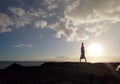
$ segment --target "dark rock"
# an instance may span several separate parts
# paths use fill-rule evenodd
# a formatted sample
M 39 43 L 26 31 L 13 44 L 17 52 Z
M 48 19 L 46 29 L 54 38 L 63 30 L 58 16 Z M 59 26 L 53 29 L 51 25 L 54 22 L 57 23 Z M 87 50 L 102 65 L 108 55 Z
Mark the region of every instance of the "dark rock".
M 116 64 L 112 63 L 94 63 L 95 64 L 90 63 L 68 62 L 50 62 L 52 63 L 47 62 L 49 63 L 44 63 L 43 65 L 36 67 L 24 67 L 20 65 L 15 63 L 3 70 L 3 72 L 0 72 L 0 84 L 120 84 L 119 78 L 120 80 L 120 76 L 119 72 L 116 72 L 113 67 Z

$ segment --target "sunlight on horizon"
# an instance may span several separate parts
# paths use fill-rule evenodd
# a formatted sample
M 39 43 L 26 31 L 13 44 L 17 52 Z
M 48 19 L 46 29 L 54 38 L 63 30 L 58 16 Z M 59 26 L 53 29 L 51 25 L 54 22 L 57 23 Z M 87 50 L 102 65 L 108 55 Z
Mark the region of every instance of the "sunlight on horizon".
M 96 57 L 101 57 L 103 54 L 103 46 L 101 44 L 97 43 L 92 43 L 92 45 L 91 43 L 89 47 L 88 45 L 88 52 L 89 56 Z

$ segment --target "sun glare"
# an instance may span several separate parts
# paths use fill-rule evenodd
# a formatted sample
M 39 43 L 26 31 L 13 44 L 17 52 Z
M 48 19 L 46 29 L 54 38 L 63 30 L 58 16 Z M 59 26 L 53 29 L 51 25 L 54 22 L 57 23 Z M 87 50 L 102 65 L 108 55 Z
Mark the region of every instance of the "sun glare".
M 96 57 L 101 56 L 102 56 L 103 52 L 103 48 L 102 45 L 101 45 L 97 43 L 94 43 L 90 45 L 89 48 L 89 55 L 92 56 Z

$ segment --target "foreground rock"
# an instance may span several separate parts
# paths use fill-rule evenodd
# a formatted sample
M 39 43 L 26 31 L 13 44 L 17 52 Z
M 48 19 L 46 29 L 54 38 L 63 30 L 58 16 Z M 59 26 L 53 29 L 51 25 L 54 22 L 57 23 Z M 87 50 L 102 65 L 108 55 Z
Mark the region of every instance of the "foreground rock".
M 69 62 L 61 63 L 55 62 L 51 62 L 49 63 L 44 63 L 43 65 L 35 67 L 24 67 L 20 65 L 16 64 L 14 64 L 5 69 L 1 70 L 0 71 L 0 84 L 120 84 L 120 73 L 115 71 L 115 67 L 120 64 L 120 63 L 94 63 L 96 64 L 88 63 L 73 63 Z

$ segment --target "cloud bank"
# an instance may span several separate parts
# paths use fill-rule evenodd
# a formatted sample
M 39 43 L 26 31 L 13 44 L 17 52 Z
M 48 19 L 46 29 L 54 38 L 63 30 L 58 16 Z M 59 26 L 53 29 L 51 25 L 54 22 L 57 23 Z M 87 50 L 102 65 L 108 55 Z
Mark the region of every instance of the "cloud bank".
M 23 44 L 24 43 L 20 44 L 13 45 L 13 47 L 18 48 L 32 48 L 32 45 L 30 44 L 25 43 Z
M 115 25 L 115 24 L 120 22 L 120 0 L 78 0 L 60 0 L 62 1 L 54 0 L 45 0 L 41 1 L 35 0 L 35 2 L 34 2 L 36 5 L 28 5 L 24 3 L 26 0 L 25 1 L 23 0 L 21 4 L 25 6 L 23 7 L 9 6 L 8 9 L 12 15 L 11 14 L 12 17 L 9 16 L 11 15 L 4 13 L 0 13 L 0 33 L 8 32 L 12 32 L 13 30 L 10 28 L 14 26 L 17 28 L 20 28 L 29 25 L 33 24 L 33 28 L 42 29 L 47 28 L 52 30 L 55 31 L 55 34 L 54 34 L 56 38 L 60 38 L 64 37 L 67 41 L 77 41 L 86 40 L 90 37 L 93 36 L 97 36 L 106 31 L 110 28 L 110 25 Z M 37 4 L 39 3 L 39 7 Z M 28 8 L 24 7 L 27 6 Z
M 39 20 L 41 21 L 37 21 L 35 24 L 35 27 L 38 28 L 42 28 L 42 29 L 46 27 L 47 26 L 47 22 L 43 20 Z

